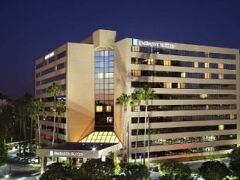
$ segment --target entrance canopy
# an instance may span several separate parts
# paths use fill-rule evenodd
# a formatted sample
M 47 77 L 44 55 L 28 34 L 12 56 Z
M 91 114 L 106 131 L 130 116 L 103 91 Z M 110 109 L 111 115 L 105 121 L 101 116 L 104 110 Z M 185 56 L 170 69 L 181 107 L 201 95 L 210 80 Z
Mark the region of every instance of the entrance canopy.
M 58 157 L 77 158 L 83 158 L 92 159 L 101 158 L 102 156 L 106 156 L 110 153 L 112 152 L 116 152 L 121 149 L 121 144 L 119 143 L 88 143 L 70 142 L 65 142 L 67 143 L 57 144 L 51 147 L 49 147 L 37 149 L 37 155 L 40 157 Z

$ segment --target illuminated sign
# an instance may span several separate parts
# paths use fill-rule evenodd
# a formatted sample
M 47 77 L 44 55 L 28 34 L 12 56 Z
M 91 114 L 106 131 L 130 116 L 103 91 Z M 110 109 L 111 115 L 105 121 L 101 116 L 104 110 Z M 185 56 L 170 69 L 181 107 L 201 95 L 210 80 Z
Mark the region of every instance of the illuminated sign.
M 46 60 L 54 56 L 54 52 L 52 52 L 48 54 L 43 58 Z
M 49 152 L 49 156 L 64 157 L 83 157 L 83 153 L 74 151 L 66 151 L 54 150 L 50 150 Z
M 165 42 L 161 42 L 149 41 L 145 41 L 137 39 L 132 39 L 132 45 L 137 46 L 145 46 L 156 47 L 163 48 L 174 49 L 175 47 L 175 45 L 171 43 Z

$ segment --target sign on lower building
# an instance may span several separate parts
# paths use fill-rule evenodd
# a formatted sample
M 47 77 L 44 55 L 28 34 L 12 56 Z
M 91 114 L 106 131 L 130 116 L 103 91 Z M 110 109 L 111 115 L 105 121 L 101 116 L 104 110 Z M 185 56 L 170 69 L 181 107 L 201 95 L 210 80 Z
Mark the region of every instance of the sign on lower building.
M 49 150 L 49 156 L 62 157 L 73 157 L 78 158 L 83 157 L 83 153 L 75 151 L 68 151 L 54 150 Z

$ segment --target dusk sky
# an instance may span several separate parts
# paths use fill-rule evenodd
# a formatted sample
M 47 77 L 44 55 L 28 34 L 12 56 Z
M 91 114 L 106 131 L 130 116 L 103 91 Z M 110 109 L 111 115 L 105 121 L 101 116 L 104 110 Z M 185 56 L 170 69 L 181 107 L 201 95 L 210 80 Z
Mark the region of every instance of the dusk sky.
M 34 61 L 39 57 L 43 56 L 66 41 L 74 42 L 78 42 L 88 36 L 94 31 L 100 28 L 105 29 L 116 30 L 118 39 L 126 37 L 132 37 L 149 40 L 157 40 L 175 42 L 227 47 L 240 48 L 240 0 L 146 0 L 50 0 L 40 0 L 36 1 L 32 0 L 1 0 L 0 3 L 0 65 L 0 92 L 7 95 L 14 97 L 22 95 L 26 92 L 34 93 Z

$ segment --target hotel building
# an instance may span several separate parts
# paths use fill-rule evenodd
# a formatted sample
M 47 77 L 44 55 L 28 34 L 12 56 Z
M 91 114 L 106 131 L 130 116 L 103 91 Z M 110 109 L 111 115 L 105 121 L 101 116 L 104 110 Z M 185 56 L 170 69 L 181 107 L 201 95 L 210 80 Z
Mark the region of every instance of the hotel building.
M 81 144 L 88 143 L 105 143 L 122 144 L 129 153 L 130 160 L 135 158 L 135 143 L 137 143 L 137 159 L 142 158 L 142 154 L 147 152 L 143 146 L 144 136 L 144 127 L 145 107 L 143 101 L 140 107 L 128 106 L 127 111 L 122 111 L 122 107 L 116 104 L 116 100 L 122 93 L 131 94 L 136 90 L 147 86 L 153 88 L 155 95 L 155 99 L 149 101 L 148 114 L 147 145 L 149 141 L 149 154 L 151 160 L 160 159 L 179 158 L 226 153 L 239 144 L 239 50 L 235 49 L 156 41 L 151 41 L 133 38 L 127 38 L 116 41 L 116 32 L 107 30 L 97 30 L 89 37 L 78 43 L 67 43 L 60 46 L 36 61 L 35 72 L 35 96 L 44 103 L 48 112 L 54 99 L 47 94 L 46 89 L 54 82 L 60 83 L 65 93 L 60 95 L 56 99 L 66 101 L 67 112 L 58 116 L 56 126 L 56 143 L 73 142 Z M 53 115 L 49 112 L 47 117 L 41 117 L 41 142 L 46 145 L 51 145 L 53 126 Z M 129 124 L 129 128 L 124 127 L 125 123 Z M 138 117 L 141 117 L 138 125 Z

